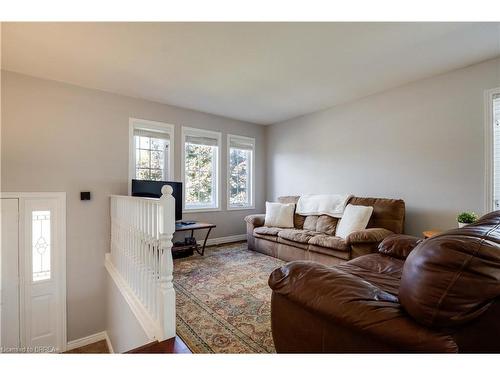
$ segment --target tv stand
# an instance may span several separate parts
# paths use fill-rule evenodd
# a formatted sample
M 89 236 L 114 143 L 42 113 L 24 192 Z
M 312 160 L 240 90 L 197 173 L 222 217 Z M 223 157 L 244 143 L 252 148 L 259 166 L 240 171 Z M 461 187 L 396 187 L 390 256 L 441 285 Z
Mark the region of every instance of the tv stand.
M 201 222 L 185 221 L 186 225 L 181 221 L 176 222 L 176 232 L 191 231 L 191 237 L 194 237 L 194 231 L 208 229 L 201 247 L 197 244 L 192 244 L 174 245 L 172 248 L 173 255 L 184 253 L 191 251 L 196 251 L 199 255 L 203 256 L 208 238 L 212 228 L 215 228 L 217 226 L 214 224 Z M 186 224 L 190 222 L 192 224 Z

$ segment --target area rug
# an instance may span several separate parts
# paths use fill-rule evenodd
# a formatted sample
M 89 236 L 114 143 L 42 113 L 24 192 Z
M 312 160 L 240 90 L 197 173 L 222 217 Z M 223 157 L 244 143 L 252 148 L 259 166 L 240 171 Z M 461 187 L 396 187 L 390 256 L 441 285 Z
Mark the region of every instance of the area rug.
M 270 322 L 270 307 L 271 291 L 267 283 L 270 273 L 285 262 L 247 249 L 246 243 L 230 245 L 207 248 L 204 256 L 194 255 L 190 257 L 174 260 L 174 285 L 176 292 L 177 333 L 180 337 L 194 353 L 274 353 Z

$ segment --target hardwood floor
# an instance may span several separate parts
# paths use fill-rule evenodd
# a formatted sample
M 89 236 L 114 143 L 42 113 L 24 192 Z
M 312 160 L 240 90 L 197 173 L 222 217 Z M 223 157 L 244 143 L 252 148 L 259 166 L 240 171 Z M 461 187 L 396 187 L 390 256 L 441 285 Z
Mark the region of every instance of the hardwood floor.
M 177 335 L 176 337 L 160 342 L 156 341 L 128 351 L 126 354 L 149 354 L 147 353 L 156 354 L 193 354 L 182 340 Z M 105 339 L 95 343 L 83 346 L 63 353 L 64 354 L 106 354 L 110 353 Z
M 106 340 L 103 340 L 87 345 L 68 351 L 67 351 L 62 354 L 105 354 L 109 353 L 109 349 L 107 345 Z
M 192 353 L 183 341 L 177 336 L 176 337 L 160 342 L 156 341 L 134 349 L 126 353 L 129 354 L 148 354 L 146 353 L 155 354 L 159 354 L 163 353 L 172 354 L 192 354 Z

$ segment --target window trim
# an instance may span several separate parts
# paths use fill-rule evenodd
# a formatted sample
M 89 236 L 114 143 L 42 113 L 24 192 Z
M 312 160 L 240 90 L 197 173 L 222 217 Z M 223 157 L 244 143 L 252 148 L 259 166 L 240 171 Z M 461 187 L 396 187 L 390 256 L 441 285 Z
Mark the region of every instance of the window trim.
M 221 211 L 220 197 L 221 185 L 221 178 L 220 174 L 221 170 L 221 160 L 222 138 L 222 133 L 220 132 L 183 126 L 182 125 L 181 132 L 181 179 L 183 186 L 183 196 L 182 209 L 183 213 L 210 212 L 217 211 Z M 217 152 L 216 175 L 216 181 L 215 185 L 216 191 L 215 197 L 216 201 L 215 207 L 191 208 L 186 208 L 186 193 L 185 170 L 185 141 L 187 136 L 196 136 L 213 138 L 217 140 Z
M 227 152 L 226 165 L 226 208 L 228 211 L 251 210 L 255 209 L 255 171 L 256 145 L 255 138 L 231 134 L 227 134 L 226 154 Z M 252 147 L 252 158 L 250 168 L 250 206 L 235 207 L 231 207 L 230 204 L 230 148 L 231 139 L 240 140 L 246 142 L 251 143 Z
M 149 130 L 149 131 L 165 133 L 169 135 L 168 169 L 168 175 L 166 180 L 173 181 L 175 174 L 175 165 L 174 161 L 175 149 L 175 125 L 167 123 L 156 121 L 134 118 L 129 118 L 129 169 L 128 190 L 128 194 L 131 195 L 131 182 L 134 177 L 135 179 L 135 155 L 134 130 L 137 129 Z
M 484 181 L 485 185 L 485 199 L 484 204 L 485 212 L 490 212 L 494 210 L 494 164 L 493 160 L 494 154 L 494 138 L 493 129 L 494 125 L 493 122 L 494 118 L 493 113 L 493 99 L 494 95 L 500 94 L 500 87 L 486 90 L 484 94 L 485 116 L 484 115 L 485 127 L 485 177 Z

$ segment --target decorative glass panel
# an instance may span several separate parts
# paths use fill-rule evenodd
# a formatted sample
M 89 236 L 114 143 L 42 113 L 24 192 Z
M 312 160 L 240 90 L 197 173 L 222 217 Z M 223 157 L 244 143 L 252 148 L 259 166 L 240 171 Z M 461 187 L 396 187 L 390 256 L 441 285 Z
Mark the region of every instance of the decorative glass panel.
M 32 278 L 34 282 L 46 280 L 51 278 L 51 228 L 50 211 L 32 211 L 32 271 L 33 273 Z

